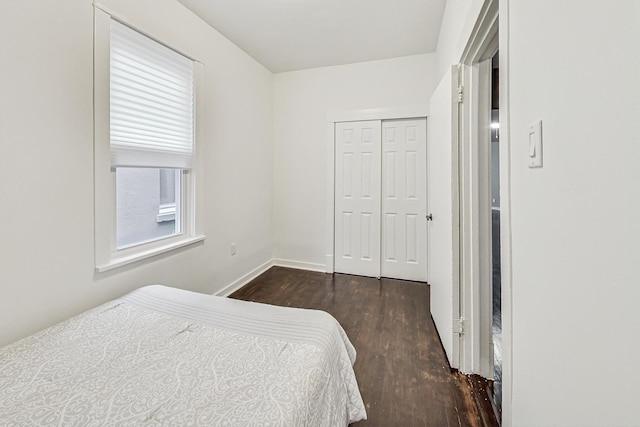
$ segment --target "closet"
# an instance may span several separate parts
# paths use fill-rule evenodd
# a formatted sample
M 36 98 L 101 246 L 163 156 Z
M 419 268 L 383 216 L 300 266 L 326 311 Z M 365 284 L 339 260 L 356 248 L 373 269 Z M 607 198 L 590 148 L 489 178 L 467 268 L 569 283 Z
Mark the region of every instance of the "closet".
M 385 277 L 409 280 L 427 281 L 427 225 L 426 118 L 411 119 L 358 121 L 335 123 L 335 169 L 334 268 L 336 272 L 375 277 Z

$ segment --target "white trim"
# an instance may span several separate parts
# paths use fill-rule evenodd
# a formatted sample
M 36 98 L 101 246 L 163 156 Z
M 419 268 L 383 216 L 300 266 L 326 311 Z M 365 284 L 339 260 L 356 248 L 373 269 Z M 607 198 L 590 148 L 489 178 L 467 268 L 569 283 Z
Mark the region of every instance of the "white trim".
M 451 70 L 452 77 L 451 84 L 452 103 L 453 103 L 451 119 L 451 162 L 452 228 L 452 325 L 462 322 L 462 315 L 460 290 L 461 254 L 460 247 L 461 219 L 460 196 L 460 154 L 461 136 L 460 112 L 461 106 L 458 100 L 458 89 L 461 83 L 460 67 L 452 65 Z M 452 340 L 452 356 L 450 362 L 451 368 L 460 369 L 462 345 L 461 335 L 454 330 Z
M 481 339 L 491 339 L 491 316 L 483 315 L 484 311 L 491 308 L 481 305 L 484 287 L 492 285 L 487 282 L 487 274 L 482 274 L 481 262 L 486 262 L 487 250 L 480 247 L 482 240 L 490 236 L 485 228 L 490 226 L 490 222 L 480 222 L 481 194 L 491 191 L 485 179 L 481 185 L 480 151 L 478 147 L 481 143 L 478 136 L 480 131 L 479 117 L 483 113 L 489 116 L 489 111 L 481 107 L 480 102 L 490 95 L 480 78 L 482 64 L 496 52 L 487 50 L 496 48 L 495 38 L 498 33 L 498 19 L 499 13 L 497 0 L 487 0 L 482 8 L 461 59 L 462 84 L 464 91 L 461 113 L 460 166 L 460 238 L 458 244 L 460 248 L 460 279 L 461 317 L 465 319 L 465 330 L 460 341 L 460 370 L 465 373 L 475 373 L 490 377 L 491 366 L 487 366 L 489 355 L 485 354 L 490 347 L 485 344 L 481 345 Z
M 500 69 L 499 94 L 501 135 L 500 148 L 500 223 L 501 245 L 501 291 L 502 337 L 502 424 L 505 427 L 512 427 L 513 375 L 513 349 L 512 272 L 512 257 L 511 198 L 511 163 L 510 112 L 510 42 L 509 0 L 499 0 L 499 59 Z
M 190 230 L 184 229 L 192 234 L 190 235 L 204 235 L 205 216 L 204 203 L 204 157 L 203 153 L 206 139 L 205 128 L 206 119 L 205 102 L 205 95 L 206 91 L 205 84 L 205 64 L 198 62 L 194 62 L 194 76 L 196 87 L 194 91 L 194 99 L 195 117 L 194 130 L 195 134 L 193 152 L 193 170 L 182 175 L 187 175 L 189 179 L 190 190 L 182 193 L 185 200 L 184 206 L 190 206 L 189 212 L 191 217 L 184 223 L 190 225 Z
M 316 272 L 327 273 L 325 265 L 321 264 L 312 263 L 296 261 L 292 260 L 280 259 L 274 259 L 273 264 L 274 266 L 290 268 Z
M 370 109 L 335 111 L 331 111 L 327 113 L 327 123 L 376 120 L 383 120 L 402 119 L 428 117 L 429 109 L 428 104 L 423 104 L 411 106 Z
M 486 51 L 477 49 L 476 42 L 481 46 L 494 46 L 484 43 L 486 36 L 494 38 L 497 33 L 497 21 L 491 18 L 488 23 L 495 26 L 495 32 L 481 31 L 481 39 L 473 39 L 471 48 L 474 56 L 465 58 L 469 61 L 461 65 L 461 81 L 464 88 L 463 101 L 461 105 L 461 136 L 459 150 L 459 180 L 460 238 L 455 244 L 460 247 L 460 317 L 466 320 L 462 337 L 459 369 L 465 373 L 475 373 L 487 378 L 493 378 L 491 295 L 492 288 L 490 191 L 491 187 L 489 169 L 484 168 L 490 164 L 490 135 L 482 129 L 489 129 L 490 103 L 491 64 L 490 59 L 484 59 Z
M 431 181 L 430 162 L 431 150 L 431 145 L 429 129 L 430 125 L 430 118 L 426 116 L 426 128 L 425 161 L 425 176 L 426 180 L 425 193 L 426 200 L 425 201 L 425 215 L 432 215 L 431 206 L 431 196 L 429 192 L 429 184 Z M 426 246 L 426 266 L 427 270 L 426 283 L 429 284 L 431 277 L 431 239 L 429 239 L 432 222 L 433 221 L 427 221 L 426 228 L 427 237 Z
M 327 165 L 326 184 L 327 188 L 326 195 L 326 230 L 330 230 L 326 235 L 326 260 L 325 269 L 327 273 L 334 273 L 334 248 L 335 206 L 335 178 L 334 174 L 335 160 L 335 122 L 327 123 Z
M 234 281 L 217 292 L 213 295 L 224 297 L 227 297 L 253 280 L 268 270 L 273 266 L 273 260 L 269 260 L 248 273 L 244 275 L 238 279 Z
M 129 255 L 111 258 L 109 262 L 99 265 L 95 268 L 97 272 L 104 272 L 153 257 L 204 241 L 206 236 L 202 235 L 194 237 L 188 238 L 179 241 L 134 253 Z

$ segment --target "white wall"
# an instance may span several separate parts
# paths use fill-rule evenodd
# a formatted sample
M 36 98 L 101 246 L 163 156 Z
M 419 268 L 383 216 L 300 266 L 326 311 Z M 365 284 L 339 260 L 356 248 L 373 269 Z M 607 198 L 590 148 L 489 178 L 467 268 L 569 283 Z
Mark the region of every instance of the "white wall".
M 0 6 L 0 140 L 3 151 L 0 161 L 0 193 L 2 200 L 0 230 L 0 346 L 145 284 L 163 283 L 210 293 L 216 292 L 272 259 L 271 223 L 272 163 L 272 74 L 175 1 L 169 0 L 103 0 L 106 7 L 142 23 L 154 20 L 178 46 L 196 54 L 206 65 L 206 140 L 203 145 L 206 169 L 204 182 L 205 192 L 205 243 L 139 264 L 102 274 L 94 274 L 93 203 L 93 9 L 91 0 L 48 1 L 44 0 L 3 1 Z M 229 253 L 230 242 L 238 242 L 238 254 L 232 258 Z
M 474 26 L 477 17 L 483 4 L 484 0 L 447 0 L 440 31 L 436 53 L 437 59 L 438 77 L 441 78 L 450 70 L 451 65 L 458 63 Z
M 436 79 L 435 54 L 426 54 L 386 60 L 276 74 L 274 78 L 274 221 L 273 225 L 276 262 L 283 262 L 324 270 L 326 250 L 326 215 L 327 159 L 326 118 L 328 112 L 374 108 L 385 108 L 426 104 L 435 87 Z
M 603 3 L 572 0 L 546 1 L 510 2 L 510 88 L 512 191 L 513 311 L 513 426 L 639 426 L 637 407 L 640 397 L 637 363 L 640 358 L 638 303 L 640 299 L 638 268 L 640 257 L 640 143 L 639 39 L 640 3 L 633 0 L 620 0 Z M 536 120 L 543 120 L 543 169 L 527 168 L 527 126 Z

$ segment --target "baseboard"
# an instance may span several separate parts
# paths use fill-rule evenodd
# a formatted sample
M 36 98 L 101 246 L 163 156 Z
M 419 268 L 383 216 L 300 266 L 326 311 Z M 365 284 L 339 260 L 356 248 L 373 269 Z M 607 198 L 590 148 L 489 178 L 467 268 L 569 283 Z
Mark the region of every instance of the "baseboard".
M 274 265 L 274 260 L 270 260 L 228 285 L 221 290 L 214 294 L 217 296 L 221 296 L 225 297 L 230 295 L 234 292 L 242 287 L 260 275 L 265 272 Z
M 302 262 L 282 259 L 273 259 L 261 265 L 225 287 L 213 295 L 227 297 L 266 271 L 273 266 L 277 266 L 298 269 L 325 273 L 326 269 L 325 265 L 319 264 Z
M 276 266 L 297 269 L 319 272 L 326 273 L 326 266 L 322 264 L 310 263 L 290 260 L 280 259 L 273 259 L 273 265 Z

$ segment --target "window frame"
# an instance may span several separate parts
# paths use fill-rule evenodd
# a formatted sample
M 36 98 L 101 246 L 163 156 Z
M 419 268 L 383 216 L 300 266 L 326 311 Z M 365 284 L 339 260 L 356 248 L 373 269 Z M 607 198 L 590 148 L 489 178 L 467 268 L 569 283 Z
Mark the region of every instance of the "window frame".
M 147 25 L 138 25 L 103 9 L 98 5 L 94 5 L 94 178 L 94 214 L 95 268 L 96 272 L 104 272 L 147 259 L 204 241 L 203 226 L 202 150 L 200 146 L 204 140 L 203 118 L 204 112 L 204 65 L 190 55 L 174 47 L 169 37 L 151 23 L 145 21 Z M 112 19 L 116 20 L 187 57 L 194 61 L 194 124 L 193 165 L 191 170 L 183 170 L 182 175 L 182 206 L 176 209 L 181 209 L 182 233 L 121 249 L 116 248 L 116 174 L 110 160 L 110 28 Z

